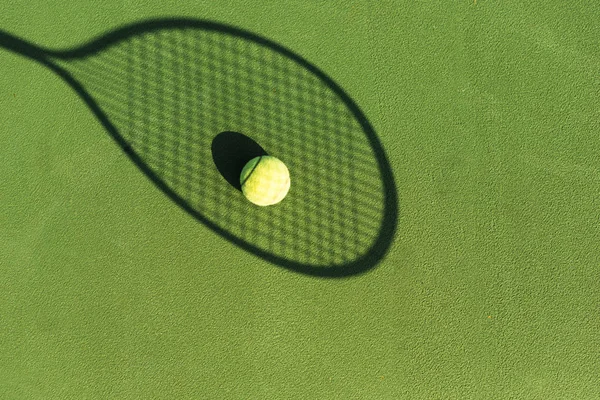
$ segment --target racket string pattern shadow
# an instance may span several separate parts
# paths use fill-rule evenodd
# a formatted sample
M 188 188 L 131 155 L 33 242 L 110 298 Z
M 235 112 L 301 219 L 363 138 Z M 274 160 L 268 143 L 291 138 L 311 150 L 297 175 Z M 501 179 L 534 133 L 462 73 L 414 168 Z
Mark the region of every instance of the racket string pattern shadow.
M 397 196 L 390 167 L 380 142 L 365 116 L 345 92 L 320 70 L 292 52 L 268 40 L 232 27 L 205 21 L 181 19 L 149 21 L 121 28 L 78 48 L 64 51 L 46 51 L 0 31 L 0 46 L 20 53 L 46 65 L 62 76 L 85 101 L 106 129 L 134 162 L 156 185 L 189 214 L 228 240 L 270 262 L 297 272 L 324 277 L 342 277 L 362 273 L 377 265 L 391 245 L 397 225 L 398 209 Z M 257 207 L 249 203 L 214 165 L 212 144 L 221 132 L 238 132 L 250 138 L 264 151 L 284 161 L 290 171 L 292 186 L 286 199 L 274 207 Z

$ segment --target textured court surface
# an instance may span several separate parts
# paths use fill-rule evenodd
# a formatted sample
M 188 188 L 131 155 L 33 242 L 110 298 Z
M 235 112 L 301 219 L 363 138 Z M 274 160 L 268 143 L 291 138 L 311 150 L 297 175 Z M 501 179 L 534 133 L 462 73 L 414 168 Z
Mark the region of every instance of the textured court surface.
M 357 123 L 329 86 L 285 58 L 259 56 L 265 48 L 204 32 L 179 31 L 124 41 L 93 57 L 61 63 L 88 87 L 151 169 L 189 205 L 227 231 L 263 250 L 254 252 L 233 243 L 178 206 L 132 162 L 73 89 L 48 68 L 1 49 L 0 53 L 0 399 L 200 399 L 600 399 L 600 249 L 600 44 L 600 6 L 590 1 L 377 1 L 286 2 L 285 6 L 266 1 L 195 2 L 127 1 L 37 2 L 4 0 L 0 17 L 0 29 L 50 49 L 72 48 L 120 26 L 149 18 L 179 16 L 225 23 L 266 38 L 303 57 L 330 77 L 362 109 L 389 159 L 398 196 L 397 227 L 389 250 L 378 266 L 361 275 L 340 279 L 309 275 L 264 259 L 266 253 L 316 266 L 343 265 L 366 251 L 377 234 L 385 201 L 375 155 Z M 219 173 L 211 159 L 211 138 L 224 131 L 240 131 L 256 140 L 268 153 L 284 154 L 291 173 L 308 167 L 281 206 L 260 216 Z M 188 47 L 212 54 L 212 63 L 196 63 L 181 54 Z M 231 102 L 219 97 L 228 90 L 240 94 Z M 189 131 L 201 126 L 207 136 L 192 136 Z

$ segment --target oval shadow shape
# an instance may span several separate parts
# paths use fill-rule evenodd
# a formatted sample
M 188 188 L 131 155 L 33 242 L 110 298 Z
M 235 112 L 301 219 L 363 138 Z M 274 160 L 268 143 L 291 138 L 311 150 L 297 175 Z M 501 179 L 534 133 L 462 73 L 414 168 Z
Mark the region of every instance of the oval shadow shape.
M 133 162 L 172 200 L 196 219 L 229 241 L 269 262 L 300 273 L 324 277 L 344 277 L 363 273 L 376 266 L 386 254 L 393 240 L 398 220 L 398 200 L 392 172 L 383 148 L 373 128 L 355 102 L 326 74 L 297 54 L 269 40 L 246 31 L 218 23 L 189 19 L 163 19 L 143 22 L 115 30 L 80 47 L 61 51 L 44 49 L 0 31 L 0 45 L 37 61 L 51 69 L 71 85 Z M 249 134 L 288 166 L 293 184 L 288 196 L 277 206 L 259 208 L 248 203 L 234 186 L 224 184 L 223 178 L 213 163 L 211 142 L 217 132 L 248 132 Z
M 259 156 L 269 155 L 256 141 L 240 133 L 227 131 L 219 134 L 213 139 L 211 147 L 213 161 L 217 169 L 226 181 L 237 190 L 241 192 L 240 175 L 242 170 L 249 160 Z

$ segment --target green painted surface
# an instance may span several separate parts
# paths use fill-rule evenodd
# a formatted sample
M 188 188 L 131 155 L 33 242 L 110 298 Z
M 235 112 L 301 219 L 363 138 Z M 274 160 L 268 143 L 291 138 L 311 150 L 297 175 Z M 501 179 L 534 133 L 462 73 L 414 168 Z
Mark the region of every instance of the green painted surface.
M 0 17 L 0 29 L 49 48 L 72 47 L 121 25 L 152 17 L 185 16 L 230 24 L 264 36 L 293 50 L 326 72 L 359 104 L 379 135 L 394 171 L 400 206 L 399 226 L 390 252 L 376 270 L 348 279 L 322 279 L 291 272 L 268 263 L 221 238 L 177 207 L 132 164 L 73 90 L 49 69 L 17 55 L 0 50 L 0 399 L 210 398 L 215 399 L 596 399 L 600 397 L 600 249 L 600 99 L 600 5 L 585 1 L 426 1 L 332 2 L 206 1 L 187 2 L 143 1 L 38 2 L 5 0 Z

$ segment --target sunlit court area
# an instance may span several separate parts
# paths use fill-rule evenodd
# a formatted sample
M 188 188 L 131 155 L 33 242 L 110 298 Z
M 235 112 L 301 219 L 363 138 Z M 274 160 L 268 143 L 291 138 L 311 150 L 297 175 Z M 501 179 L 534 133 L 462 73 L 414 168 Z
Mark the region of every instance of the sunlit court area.
M 0 17 L 0 399 L 254 399 L 258 400 L 545 399 L 600 400 L 600 2 L 550 0 L 538 2 L 480 0 L 286 1 L 35 1 L 3 0 Z

